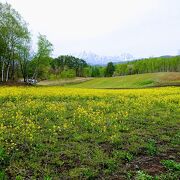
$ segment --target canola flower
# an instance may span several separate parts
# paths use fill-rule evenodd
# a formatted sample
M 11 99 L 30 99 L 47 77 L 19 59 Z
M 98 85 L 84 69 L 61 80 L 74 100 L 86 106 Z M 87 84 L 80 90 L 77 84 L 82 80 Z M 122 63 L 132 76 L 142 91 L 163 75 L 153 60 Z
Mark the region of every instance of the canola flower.
M 1 121 L 0 132 L 3 133 L 4 128 L 9 127 L 9 125 L 13 125 L 13 130 L 19 130 L 18 134 L 24 132 L 24 136 L 33 139 L 33 132 L 38 131 L 43 123 L 48 123 L 52 118 L 55 126 L 58 121 L 62 129 L 72 128 L 72 126 L 77 126 L 82 129 L 87 127 L 92 130 L 96 130 L 100 132 L 106 131 L 110 129 L 118 130 L 118 127 L 127 127 L 126 120 L 132 116 L 143 116 L 148 110 L 152 109 L 154 104 L 158 104 L 161 106 L 169 104 L 169 108 L 171 109 L 175 106 L 180 104 L 180 88 L 176 88 L 172 87 L 155 89 L 127 90 L 105 90 L 83 89 L 78 89 L 55 87 L 40 88 L 38 87 L 0 87 L 0 98 L 2 103 L 0 110 L 0 115 Z M 69 112 L 71 117 L 67 118 Z M 171 104 L 171 102 L 175 102 L 175 105 Z M 8 124 L 6 126 L 2 123 Z
M 70 147 L 69 142 L 74 143 L 80 142 L 80 143 L 89 141 L 96 144 L 101 143 L 108 143 L 117 146 L 121 149 L 127 149 L 131 152 L 137 153 L 143 147 L 143 143 L 152 136 L 157 139 L 171 141 L 168 139 L 173 138 L 174 129 L 178 129 L 180 116 L 180 87 L 170 87 L 146 89 L 120 90 L 107 90 L 85 89 L 74 88 L 52 87 L 0 87 L 0 147 L 3 147 L 7 153 L 14 156 L 15 152 L 21 153 L 25 151 L 30 152 L 39 153 L 38 157 L 44 156 L 43 152 L 49 153 L 55 149 L 60 152 L 65 143 L 66 147 Z M 16 166 L 12 164 L 18 160 L 10 163 L 9 171 L 12 173 L 17 171 Z M 18 164 L 20 170 L 22 165 Z M 39 148 L 39 152 L 34 151 Z M 51 158 L 56 157 L 53 154 Z M 46 168 L 41 170 L 45 171 Z

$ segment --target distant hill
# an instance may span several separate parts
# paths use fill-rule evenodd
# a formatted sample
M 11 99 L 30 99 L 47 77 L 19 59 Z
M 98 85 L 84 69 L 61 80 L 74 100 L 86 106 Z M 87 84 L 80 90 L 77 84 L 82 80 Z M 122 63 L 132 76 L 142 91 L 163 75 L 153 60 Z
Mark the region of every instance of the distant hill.
M 180 72 L 164 72 L 162 73 L 150 73 L 134 75 L 121 76 L 117 77 L 103 78 L 95 78 L 91 80 L 77 84 L 73 85 L 71 85 L 71 87 L 86 88 L 112 88 L 116 89 L 121 88 L 143 88 L 150 87 L 169 86 L 180 86 Z
M 168 55 L 164 55 L 159 57 L 166 58 L 170 58 L 174 56 Z

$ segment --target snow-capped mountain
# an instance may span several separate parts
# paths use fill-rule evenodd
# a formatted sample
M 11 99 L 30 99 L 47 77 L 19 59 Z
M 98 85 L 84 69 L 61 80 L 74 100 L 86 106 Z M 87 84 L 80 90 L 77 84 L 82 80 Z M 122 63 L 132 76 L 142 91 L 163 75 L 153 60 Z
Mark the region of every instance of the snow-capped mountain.
M 82 51 L 84 52 L 78 53 L 72 54 L 72 55 L 85 60 L 88 63 L 92 65 L 105 65 L 109 62 L 117 63 L 120 62 L 129 61 L 134 59 L 132 55 L 128 53 L 124 53 L 119 56 L 100 56 L 94 53 L 90 52 Z

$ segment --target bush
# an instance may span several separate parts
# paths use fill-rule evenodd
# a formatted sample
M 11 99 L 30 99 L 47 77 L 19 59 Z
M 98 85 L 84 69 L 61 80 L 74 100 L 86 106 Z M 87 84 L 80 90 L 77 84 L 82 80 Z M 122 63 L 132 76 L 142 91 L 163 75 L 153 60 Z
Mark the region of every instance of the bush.
M 69 70 L 64 70 L 60 75 L 61 78 L 72 78 L 76 77 L 76 73 L 75 70 L 71 69 L 67 69 Z

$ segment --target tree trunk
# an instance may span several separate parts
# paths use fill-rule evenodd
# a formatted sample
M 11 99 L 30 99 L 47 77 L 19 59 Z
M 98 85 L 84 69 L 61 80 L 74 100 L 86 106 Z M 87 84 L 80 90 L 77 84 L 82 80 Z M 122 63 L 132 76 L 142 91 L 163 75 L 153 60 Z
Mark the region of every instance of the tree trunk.
M 2 66 L 2 83 L 4 80 L 4 61 L 1 63 L 3 63 Z
M 6 75 L 6 83 L 8 81 L 9 77 L 9 73 L 10 65 L 8 65 Z
M 15 78 L 15 61 L 13 59 L 12 66 L 12 79 L 14 82 Z
M 26 82 L 26 78 L 27 77 L 23 76 L 24 82 Z

